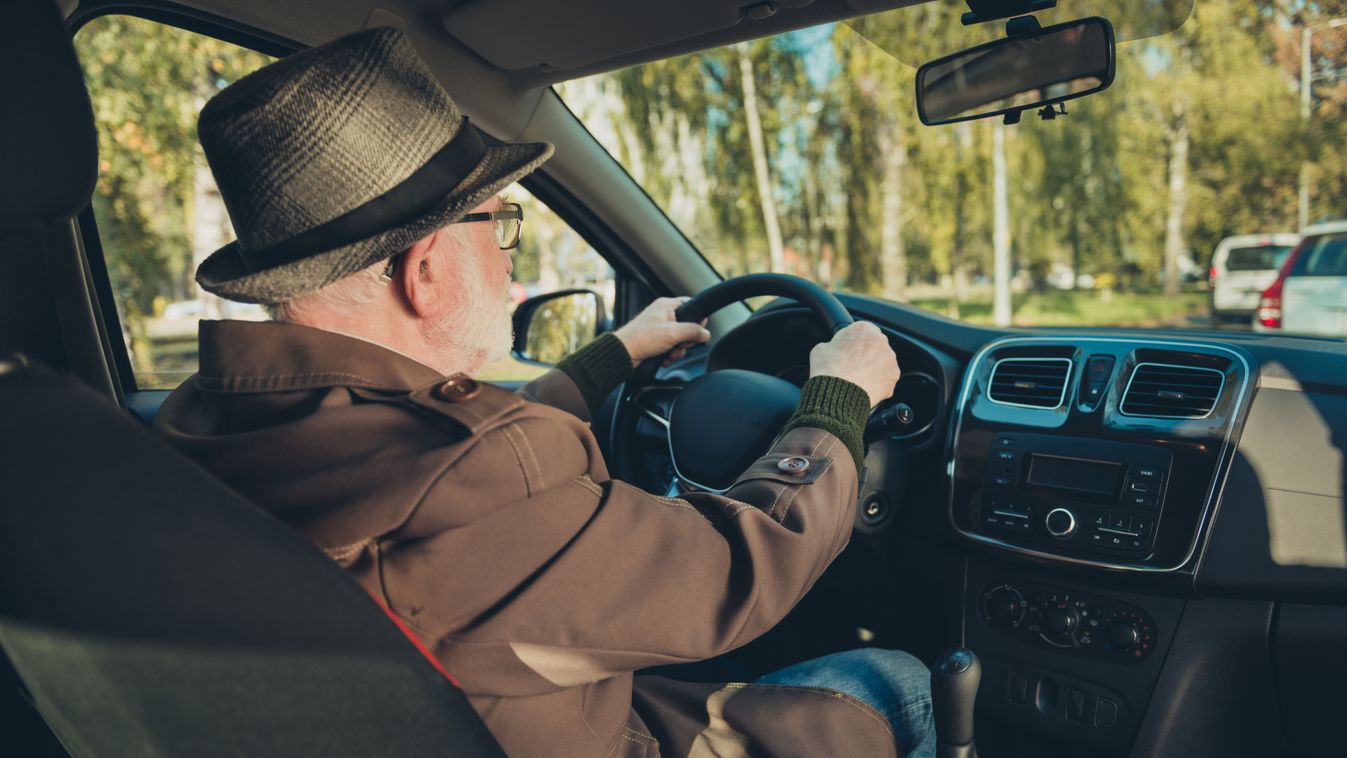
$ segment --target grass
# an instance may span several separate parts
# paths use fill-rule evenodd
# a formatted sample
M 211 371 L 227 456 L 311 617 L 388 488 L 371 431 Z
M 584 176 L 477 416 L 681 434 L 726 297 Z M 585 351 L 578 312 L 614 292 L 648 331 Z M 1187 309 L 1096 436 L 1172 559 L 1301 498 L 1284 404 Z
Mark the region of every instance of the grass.
M 1192 325 L 1195 319 L 1204 319 L 1208 310 L 1207 294 L 1199 292 L 1184 292 L 1176 297 L 1168 298 L 1159 293 L 1110 293 L 1094 290 L 1071 291 L 1065 290 L 1050 290 L 1043 292 L 1016 293 L 1013 297 L 1013 324 L 1017 326 L 1068 326 L 1083 327 L 1106 326 L 1145 327 Z M 992 302 L 988 299 L 974 299 L 958 304 L 956 311 L 950 298 L 914 299 L 913 305 L 964 320 L 970 323 L 992 325 Z

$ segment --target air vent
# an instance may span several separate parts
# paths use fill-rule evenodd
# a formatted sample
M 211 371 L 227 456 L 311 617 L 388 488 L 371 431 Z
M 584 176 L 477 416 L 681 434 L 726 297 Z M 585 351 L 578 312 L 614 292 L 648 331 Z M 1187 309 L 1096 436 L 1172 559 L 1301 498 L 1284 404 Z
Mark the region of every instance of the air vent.
M 1071 359 L 1062 358 L 1007 358 L 997 362 L 992 371 L 989 396 L 992 401 L 1006 405 L 1050 409 L 1063 405 L 1072 365 Z
M 1123 415 L 1166 418 L 1204 418 L 1212 412 L 1223 388 L 1225 378 L 1223 372 L 1213 369 L 1157 363 L 1140 363 L 1135 368 L 1122 398 L 1121 409 Z

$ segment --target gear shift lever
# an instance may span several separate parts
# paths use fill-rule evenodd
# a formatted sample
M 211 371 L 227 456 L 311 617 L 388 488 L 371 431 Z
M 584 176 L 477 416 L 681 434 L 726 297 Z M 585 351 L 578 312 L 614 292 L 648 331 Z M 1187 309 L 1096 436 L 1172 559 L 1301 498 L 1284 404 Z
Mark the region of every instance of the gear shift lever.
M 981 677 L 981 665 L 976 655 L 968 648 L 955 648 L 945 652 L 936 662 L 931 674 L 931 688 L 934 724 L 936 729 L 938 758 L 976 758 L 977 754 L 974 744 L 974 704 Z

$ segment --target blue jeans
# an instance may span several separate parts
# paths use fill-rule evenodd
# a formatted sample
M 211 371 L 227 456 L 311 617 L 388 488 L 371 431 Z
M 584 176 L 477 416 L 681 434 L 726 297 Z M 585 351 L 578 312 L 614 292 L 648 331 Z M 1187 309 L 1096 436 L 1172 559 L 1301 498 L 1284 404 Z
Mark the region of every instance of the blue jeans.
M 856 697 L 889 719 L 905 756 L 913 758 L 934 758 L 936 741 L 932 718 L 929 669 L 916 658 L 902 651 L 864 648 L 829 655 L 790 666 L 756 679 L 756 683 L 799 686 L 837 691 Z

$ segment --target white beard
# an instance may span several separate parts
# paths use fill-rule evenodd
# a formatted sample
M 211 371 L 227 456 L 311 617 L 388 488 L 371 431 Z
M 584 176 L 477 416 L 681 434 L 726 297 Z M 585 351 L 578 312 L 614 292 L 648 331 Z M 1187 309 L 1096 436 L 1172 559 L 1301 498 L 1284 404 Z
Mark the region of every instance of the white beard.
M 509 356 L 513 343 L 512 321 L 508 308 L 508 280 L 505 290 L 493 298 L 486 288 L 476 285 L 481 279 L 481 262 L 471 253 L 461 256 L 462 283 L 465 289 L 459 307 L 447 313 L 441 321 L 430 328 L 429 336 L 446 358 L 445 365 L 438 367 L 446 374 L 461 372 L 471 375 L 483 366 Z

